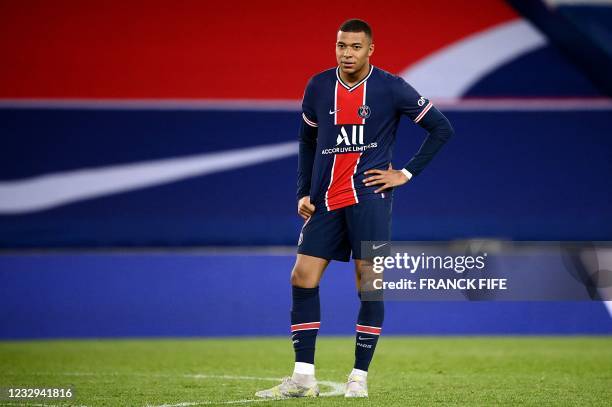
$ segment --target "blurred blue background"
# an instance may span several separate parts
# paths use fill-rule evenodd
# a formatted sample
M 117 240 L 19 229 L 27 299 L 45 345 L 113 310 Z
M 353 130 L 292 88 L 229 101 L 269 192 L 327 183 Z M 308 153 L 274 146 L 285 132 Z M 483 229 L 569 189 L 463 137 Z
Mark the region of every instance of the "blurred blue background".
M 291 20 L 305 6 L 244 5 L 236 15 L 206 2 L 187 2 L 184 8 L 151 14 L 131 26 L 120 23 L 146 5 L 135 2 L 123 9 L 116 1 L 102 11 L 94 3 L 77 6 L 61 1 L 54 6 L 0 3 L 0 50 L 8 62 L 0 69 L 0 248 L 0 338 L 127 336 L 275 335 L 287 332 L 290 293 L 288 282 L 301 221 L 296 215 L 297 130 L 300 123 L 300 98 L 309 75 L 333 66 L 334 32 L 346 17 L 342 7 L 334 5 L 325 16 Z M 434 102 L 453 124 L 456 134 L 424 172 L 394 194 L 393 240 L 458 240 L 467 239 L 603 241 L 612 240 L 612 87 L 609 73 L 612 69 L 612 6 L 596 2 L 482 1 L 465 6 L 445 1 L 424 5 L 399 1 L 360 16 L 372 23 L 377 48 L 371 63 L 403 77 Z M 391 303 L 385 330 L 393 334 L 604 334 L 612 333 L 611 315 L 603 302 L 491 303 L 431 303 Z M 350 334 L 358 306 L 350 265 L 333 263 L 323 282 L 323 334 Z M 393 163 L 398 168 L 415 153 L 426 134 L 406 118 L 399 127 Z M 237 20 L 256 49 L 238 52 L 226 35 Z M 320 28 L 296 54 L 292 33 L 316 23 Z M 188 16 L 209 16 L 221 22 L 205 27 Z M 256 29 L 262 20 L 277 30 L 270 34 Z M 408 25 L 397 19 L 400 10 L 411 16 Z M 410 40 L 399 51 L 397 37 Z M 158 12 L 161 2 L 147 5 Z M 297 54 L 304 62 L 292 62 Z

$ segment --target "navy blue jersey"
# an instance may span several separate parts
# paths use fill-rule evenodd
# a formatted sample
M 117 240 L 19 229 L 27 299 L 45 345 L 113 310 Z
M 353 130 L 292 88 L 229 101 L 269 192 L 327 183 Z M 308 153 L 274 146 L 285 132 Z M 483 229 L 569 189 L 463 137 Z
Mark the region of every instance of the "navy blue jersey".
M 373 193 L 379 186 L 367 186 L 363 184 L 364 172 L 371 169 L 387 169 L 392 159 L 393 147 L 400 119 L 404 114 L 416 123 L 425 122 L 433 110 L 436 117 L 447 123 L 446 119 L 435 109 L 429 100 L 419 94 L 401 78 L 371 65 L 368 75 L 358 83 L 352 86 L 345 84 L 340 77 L 338 68 L 329 69 L 312 77 L 308 83 L 303 97 L 302 112 L 303 123 L 300 141 L 300 168 L 298 172 L 298 198 L 310 194 L 311 202 L 318 208 L 325 207 L 328 211 L 355 204 L 361 201 L 388 197 L 389 192 Z M 432 156 L 431 151 L 423 151 L 420 157 L 415 157 L 407 167 L 410 172 L 419 172 Z

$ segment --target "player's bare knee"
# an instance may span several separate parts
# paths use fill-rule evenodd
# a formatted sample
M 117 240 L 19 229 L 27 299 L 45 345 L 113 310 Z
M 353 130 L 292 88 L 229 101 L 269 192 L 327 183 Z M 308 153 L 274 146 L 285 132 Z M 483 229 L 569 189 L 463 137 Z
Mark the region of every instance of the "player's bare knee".
M 313 288 L 317 286 L 316 276 L 314 276 L 302 267 L 297 265 L 292 269 L 291 277 L 290 281 L 292 286 L 300 287 L 305 288 Z
M 362 260 L 356 260 L 355 263 L 355 272 L 356 278 L 360 280 L 365 276 L 366 276 L 371 269 L 371 264 L 366 262 Z
M 313 288 L 318 286 L 323 273 L 329 261 L 324 259 L 298 254 L 296 261 L 291 274 L 291 285 L 304 288 Z
M 356 287 L 358 292 L 363 289 L 367 289 L 372 287 L 373 281 L 374 278 L 378 278 L 378 276 L 373 274 L 372 269 L 372 262 L 365 260 L 355 260 L 355 275 Z
M 290 282 L 292 286 L 294 286 L 301 287 L 302 279 L 300 273 L 294 268 L 291 273 Z

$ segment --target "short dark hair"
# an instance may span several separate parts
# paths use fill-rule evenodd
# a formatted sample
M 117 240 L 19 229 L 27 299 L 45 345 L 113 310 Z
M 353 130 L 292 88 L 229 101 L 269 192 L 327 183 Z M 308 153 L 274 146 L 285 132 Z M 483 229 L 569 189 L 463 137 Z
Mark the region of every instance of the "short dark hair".
M 372 31 L 370 25 L 366 22 L 362 20 L 358 19 L 350 19 L 342 23 L 339 29 L 339 31 L 356 33 L 360 32 L 364 32 L 372 43 L 373 38 Z

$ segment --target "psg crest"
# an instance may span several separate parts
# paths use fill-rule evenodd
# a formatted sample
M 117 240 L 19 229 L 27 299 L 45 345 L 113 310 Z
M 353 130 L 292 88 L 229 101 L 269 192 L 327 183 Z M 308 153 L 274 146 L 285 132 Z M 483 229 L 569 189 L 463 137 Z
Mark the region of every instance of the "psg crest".
M 358 110 L 358 114 L 360 118 L 366 119 L 370 117 L 371 111 L 369 106 L 367 105 L 361 105 Z

